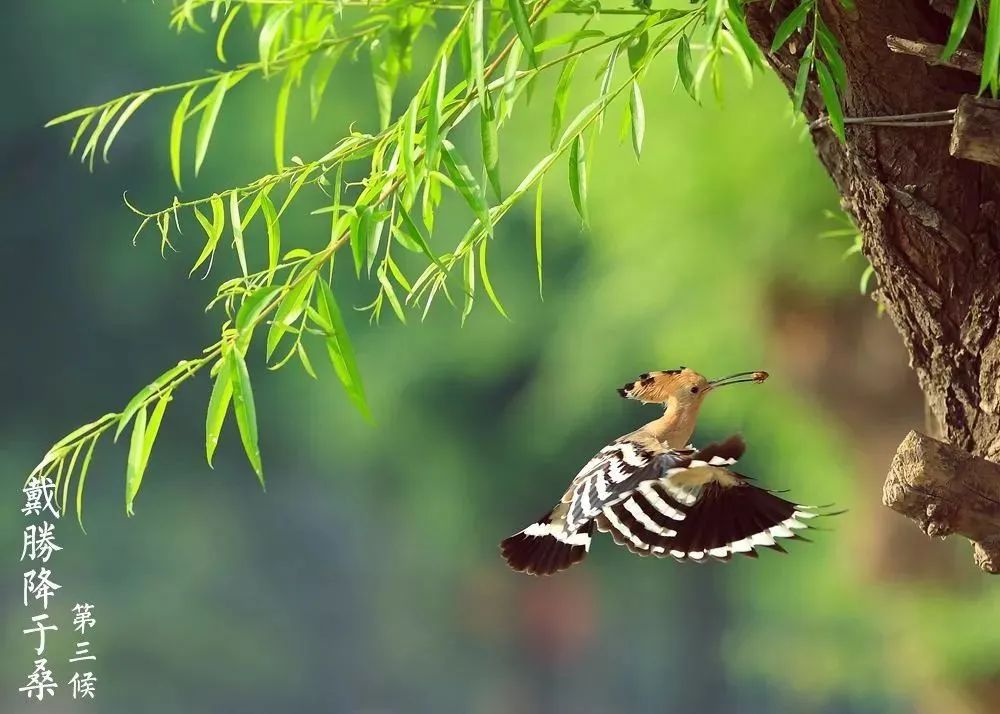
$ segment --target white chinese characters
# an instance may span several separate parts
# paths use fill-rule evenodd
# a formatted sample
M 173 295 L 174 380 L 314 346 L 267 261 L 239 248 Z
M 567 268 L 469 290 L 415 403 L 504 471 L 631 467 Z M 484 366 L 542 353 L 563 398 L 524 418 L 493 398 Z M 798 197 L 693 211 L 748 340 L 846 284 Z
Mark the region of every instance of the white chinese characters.
M 31 617 L 31 625 L 22 630 L 24 635 L 32 637 L 35 655 L 34 668 L 19 691 L 30 701 L 41 701 L 55 696 L 60 685 L 46 655 L 47 635 L 54 635 L 61 629 L 50 617 L 49 608 L 62 586 L 56 582 L 49 564 L 54 555 L 63 549 L 56 542 L 54 525 L 49 519 L 57 520 L 60 515 L 56 499 L 56 485 L 47 475 L 31 477 L 24 487 L 25 501 L 22 514 L 28 518 L 38 517 L 44 520 L 26 525 L 23 531 L 21 562 L 28 562 L 22 580 L 23 606 L 34 608 L 41 608 L 42 612 Z M 82 636 L 67 664 L 97 661 L 97 656 L 91 652 L 91 642 L 81 638 L 97 624 L 92 603 L 76 603 L 70 610 L 73 631 Z M 74 671 L 66 683 L 73 699 L 95 699 L 97 678 L 92 671 Z M 73 669 L 84 668 L 78 665 Z

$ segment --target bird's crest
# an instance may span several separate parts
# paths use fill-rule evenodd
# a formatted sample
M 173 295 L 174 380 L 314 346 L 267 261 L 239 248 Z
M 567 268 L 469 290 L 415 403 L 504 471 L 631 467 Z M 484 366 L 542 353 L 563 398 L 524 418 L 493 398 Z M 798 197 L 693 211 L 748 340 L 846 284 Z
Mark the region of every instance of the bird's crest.
M 685 369 L 684 366 L 676 369 L 643 373 L 634 381 L 628 383 L 618 389 L 618 394 L 624 398 L 637 400 L 648 403 L 657 403 L 665 401 L 668 395 L 675 389 L 677 381 Z

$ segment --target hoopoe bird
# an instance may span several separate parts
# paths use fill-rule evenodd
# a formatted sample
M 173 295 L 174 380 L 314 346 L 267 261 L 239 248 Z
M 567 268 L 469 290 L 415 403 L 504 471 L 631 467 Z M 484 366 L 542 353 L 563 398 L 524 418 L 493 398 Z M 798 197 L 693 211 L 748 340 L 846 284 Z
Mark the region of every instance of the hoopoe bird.
M 755 484 L 732 468 L 744 453 L 745 445 L 739 435 L 698 450 L 689 444 L 704 397 L 720 387 L 742 383 L 761 383 L 769 377 L 765 371 L 745 372 L 710 381 L 695 371 L 683 368 L 646 373 L 618 390 L 623 398 L 664 405 L 664 415 L 607 445 L 580 470 L 558 504 L 541 519 L 500 542 L 501 554 L 513 570 L 536 575 L 549 575 L 582 561 L 589 550 L 593 531 L 609 532 L 616 543 L 641 556 L 672 557 L 679 561 L 728 560 L 735 554 L 757 557 L 756 547 L 765 547 L 786 552 L 777 540 L 783 538 L 807 540 L 797 532 L 808 527 L 811 518 L 832 514 L 785 500 Z

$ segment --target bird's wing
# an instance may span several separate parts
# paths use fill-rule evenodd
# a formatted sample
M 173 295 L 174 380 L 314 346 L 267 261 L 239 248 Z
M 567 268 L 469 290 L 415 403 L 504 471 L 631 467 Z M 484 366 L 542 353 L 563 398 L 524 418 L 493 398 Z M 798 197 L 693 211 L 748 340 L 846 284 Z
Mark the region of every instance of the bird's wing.
M 640 431 L 619 438 L 601 449 L 579 472 L 562 498 L 562 503 L 566 505 L 566 528 L 572 531 L 599 515 L 607 508 L 619 502 L 630 494 L 642 483 L 659 479 L 676 470 L 689 467 L 695 450 L 674 450 L 664 446 L 652 436 Z
M 746 477 L 729 469 L 743 453 L 744 444 L 737 436 L 726 441 L 711 445 L 693 454 L 686 468 L 673 469 L 661 478 L 640 483 L 632 493 L 603 509 L 596 521 L 599 531 L 610 531 L 615 541 L 640 555 L 671 556 L 677 559 L 704 562 L 709 559 L 728 560 L 738 552 L 755 558 L 755 548 L 761 546 L 783 551 L 776 538 L 804 538 L 797 532 L 808 527 L 809 520 L 823 513 L 783 499 L 769 491 L 751 484 Z

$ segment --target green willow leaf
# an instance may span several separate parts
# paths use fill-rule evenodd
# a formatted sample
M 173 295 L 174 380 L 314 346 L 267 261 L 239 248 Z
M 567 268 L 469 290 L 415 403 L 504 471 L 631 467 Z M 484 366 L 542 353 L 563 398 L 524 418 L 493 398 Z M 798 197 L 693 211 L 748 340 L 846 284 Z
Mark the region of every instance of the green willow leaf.
M 405 325 L 406 321 L 405 313 L 400 302 L 393 286 L 387 275 L 384 264 L 376 272 L 376 276 L 380 283 L 394 313 L 401 323 Z
M 611 51 L 604 67 L 599 93 L 599 96 L 603 97 L 608 95 L 614 76 L 614 72 L 621 47 L 621 45 L 616 44 Z
M 578 62 L 580 56 L 573 56 L 566 61 L 561 70 L 555 91 L 551 118 L 550 147 L 554 148 L 559 142 L 561 128 L 565 117 L 565 111 L 572 82 Z
M 821 61 L 817 60 L 815 64 L 821 92 L 830 120 L 831 127 L 842 143 L 846 140 L 843 111 L 836 90 L 835 82 L 825 64 Z
M 211 197 L 210 202 L 212 210 L 212 231 L 218 238 L 222 234 L 225 224 L 225 211 L 222 198 L 217 193 Z
M 360 206 L 360 215 L 352 222 L 350 234 L 351 249 L 357 275 L 359 278 L 366 261 L 368 241 L 372 225 L 371 218 L 371 209 L 367 206 Z
M 288 104 L 291 90 L 295 79 L 295 73 L 288 71 L 279 91 L 276 103 L 274 133 L 274 155 L 276 168 L 279 173 L 284 169 L 285 140 Z
M 948 39 L 941 53 L 941 60 L 947 60 L 955 52 L 965 35 L 969 25 L 976 6 L 975 0 L 957 0 L 957 2 Z
M 839 50 L 838 42 L 822 20 L 818 18 L 817 27 L 817 35 L 821 50 L 837 86 L 842 93 L 847 91 L 848 83 L 846 67 Z
M 986 35 L 984 45 L 982 71 L 979 92 L 981 93 L 989 86 L 993 86 L 995 95 L 998 81 L 998 62 L 1000 62 L 1000 2 L 990 1 L 986 19 Z
M 502 109 L 500 113 L 503 118 L 507 118 L 511 115 L 516 99 L 518 91 L 518 85 L 516 79 L 522 51 L 522 45 L 519 43 L 513 45 L 507 59 L 503 78 Z
M 89 468 L 98 437 L 94 437 L 91 441 L 84 459 L 78 478 L 76 497 L 76 510 L 78 523 L 82 531 L 85 532 L 82 521 L 83 503 L 83 495 L 86 478 L 89 472 Z
M 548 18 L 544 12 L 539 17 L 531 29 L 534 48 L 532 66 L 536 68 L 541 67 L 543 53 L 537 49 L 537 46 L 543 44 L 548 37 Z M 525 84 L 526 103 L 530 105 L 537 83 L 537 74 L 528 78 Z
M 112 144 L 119 133 L 127 121 L 142 104 L 153 95 L 149 92 L 143 92 L 134 98 L 119 116 L 117 121 L 109 132 L 103 149 L 102 156 L 104 162 L 108 162 L 108 154 Z
M 425 127 L 425 141 L 426 163 L 428 170 L 432 170 L 436 167 L 442 138 L 441 129 L 443 118 L 443 110 L 447 76 L 447 56 L 442 55 L 438 69 L 434 72 L 430 88 L 430 93 L 428 111 Z
M 44 124 L 44 128 L 49 128 L 81 117 L 92 116 L 96 111 L 97 107 L 83 107 L 56 117 L 50 120 Z
M 171 170 L 177 188 L 181 191 L 181 153 L 183 130 L 190 106 L 197 87 L 193 87 L 184 94 L 175 111 L 172 120 L 169 145 Z
M 508 8 L 519 40 L 532 66 L 537 68 L 538 64 L 535 52 L 535 43 L 529 20 L 529 16 L 525 6 L 522 0 L 508 0 Z
M 252 27 L 255 29 L 259 27 L 263 18 L 266 7 L 264 4 L 252 4 L 248 6 L 248 11 Z
M 633 149 L 637 159 L 641 158 L 641 154 L 645 133 L 645 113 L 639 85 L 637 81 L 633 81 L 630 102 L 631 134 Z
M 370 217 L 371 224 L 366 243 L 367 245 L 366 265 L 369 276 L 378 256 L 378 252 L 381 242 L 381 238 L 390 214 L 388 211 L 382 210 L 373 211 Z
M 428 174 L 427 182 L 424 185 L 422 212 L 423 222 L 427 229 L 429 234 L 433 235 L 435 220 L 435 213 L 442 200 L 442 185 L 446 179 L 442 174 L 436 172 Z
M 143 457 L 147 417 L 146 408 L 142 407 L 136 414 L 128 453 L 126 471 L 126 494 L 125 503 L 127 515 L 133 516 L 133 502 L 141 484 L 144 470 Z
M 482 227 L 492 234 L 492 224 L 489 214 L 489 208 L 483 196 L 481 188 L 467 165 L 454 147 L 445 142 L 442 146 L 443 161 L 446 172 L 458 191 L 476 215 Z
M 58 501 L 58 489 L 61 483 L 62 495 L 58 508 L 58 513 L 66 513 L 69 487 L 74 473 L 75 465 L 83 446 L 83 442 L 81 442 L 74 447 L 68 464 L 62 474 L 57 474 L 55 497 Z
M 808 13 L 813 7 L 814 0 L 803 0 L 777 27 L 771 47 L 771 52 L 775 52 L 781 48 L 788 40 L 792 34 L 803 27 Z
M 393 259 L 389 256 L 387 256 L 386 262 L 391 273 L 401 287 L 408 293 L 412 292 L 412 287 L 405 275 Z
M 255 404 L 248 371 L 243 357 L 238 349 L 231 349 L 228 354 L 228 369 L 232 386 L 232 398 L 234 412 L 244 450 L 263 488 L 264 482 L 260 451 L 258 441 L 258 430 Z
M 207 219 L 197 207 L 194 207 L 193 211 L 198 221 L 206 233 L 207 237 L 206 243 L 201 253 L 195 262 L 189 273 L 189 276 L 193 274 L 195 270 L 214 254 L 221 233 L 216 233 L 211 222 Z
M 291 186 L 289 191 L 277 212 L 278 217 L 282 216 L 287 208 L 291 203 L 311 173 L 312 169 L 308 169 L 299 172 L 297 177 Z
M 305 348 L 303 342 L 299 341 L 296 345 L 296 352 L 304 369 L 308 375 L 314 379 L 319 379 L 312 365 Z
M 85 145 L 81 155 L 81 161 L 85 162 L 89 160 L 89 170 L 93 171 L 93 166 L 94 158 L 100 138 L 104 130 L 123 107 L 127 97 L 123 97 L 103 110 L 96 126 L 90 137 Z
M 487 179 L 497 199 L 502 201 L 502 191 L 499 173 L 499 136 L 498 117 L 489 94 L 485 94 L 485 101 L 480 113 L 480 134 L 484 167 L 487 175 Z
M 168 391 L 163 394 L 157 402 L 146 426 L 142 458 L 142 471 L 145 472 L 167 406 L 172 399 L 171 393 Z
M 870 281 L 874 274 L 874 269 L 872 265 L 868 265 L 862 274 L 859 283 L 859 290 L 862 295 L 867 294 Z
M 498 312 L 506 319 L 510 319 L 505 310 L 501 302 L 498 298 L 491 283 L 488 273 L 487 266 L 487 247 L 490 241 L 483 241 L 480 246 L 479 251 L 479 270 L 482 278 L 483 286 L 490 300 Z
M 583 136 L 578 134 L 571 147 L 569 157 L 569 176 L 571 193 L 575 207 L 585 224 L 589 223 L 587 212 L 587 185 L 585 151 Z
M 649 37 L 647 31 L 643 31 L 639 35 L 632 38 L 627 45 L 627 56 L 630 69 L 633 74 L 637 74 L 649 48 Z
M 367 420 L 371 420 L 372 416 L 368 406 L 362 381 L 352 345 L 342 318 L 341 312 L 330 287 L 324 280 L 320 280 L 319 300 L 318 305 L 321 314 L 333 328 L 333 334 L 327 337 L 326 342 L 328 355 L 335 372 L 346 390 L 351 401 Z
M 721 18 L 727 3 L 726 0 L 706 0 L 705 5 L 705 25 L 708 30 L 708 34 L 711 35 L 718 29 Z
M 237 347 L 244 352 L 250 341 L 255 326 L 260 317 L 283 291 L 284 286 L 263 286 L 252 293 L 243 302 L 236 316 L 235 327 L 238 332 Z
M 697 92 L 694 85 L 693 61 L 691 53 L 689 40 L 686 35 L 682 35 L 678 43 L 677 55 L 678 75 L 682 85 L 691 98 L 698 102 Z
M 398 59 L 394 46 L 384 47 L 379 43 L 373 43 L 371 54 L 372 69 L 378 110 L 380 131 L 385 131 L 390 124 L 392 113 L 392 101 L 395 90 L 399 72 Z
M 342 199 L 343 175 L 343 163 L 338 166 L 334 181 L 334 193 L 332 205 L 331 222 L 331 242 L 337 242 L 345 232 L 349 233 L 354 216 L 343 210 Z M 331 257 L 330 268 L 332 272 L 335 255 Z
M 293 9 L 291 6 L 283 8 L 277 8 L 269 14 L 261 29 L 258 39 L 258 51 L 265 75 L 267 74 L 274 46 L 284 27 L 284 20 Z
M 212 467 L 212 459 L 218 444 L 220 433 L 232 398 L 233 390 L 231 374 L 225 363 L 223 358 L 220 362 L 208 405 L 206 417 L 206 455 L 207 463 Z
M 311 119 L 315 120 L 318 115 L 322 100 L 331 75 L 344 51 L 344 46 L 340 45 L 330 48 L 320 55 L 316 66 L 311 75 L 309 88 L 310 108 Z
M 793 92 L 793 107 L 796 112 L 800 111 L 802 107 L 808 83 L 808 79 L 813 65 L 815 49 L 814 43 L 810 42 L 807 46 L 799 65 L 796 81 Z
M 710 52 L 704 55 L 695 72 L 693 84 L 696 99 L 700 104 L 700 94 L 706 74 L 710 75 L 716 99 L 720 106 L 722 102 L 721 95 L 721 75 L 718 71 L 718 54 Z
M 464 260 L 463 279 L 464 304 L 461 316 L 461 321 L 463 325 L 471 312 L 474 303 L 475 287 L 475 270 L 474 251 L 470 251 L 466 256 Z
M 575 45 L 580 41 L 585 39 L 605 37 L 606 33 L 599 30 L 587 29 L 583 29 L 562 34 L 553 38 L 535 44 L 535 51 L 539 53 L 565 45 Z
M 216 53 L 220 62 L 225 63 L 227 62 L 224 51 L 224 42 L 230 28 L 242 6 L 243 5 L 233 5 L 229 10 L 219 30 L 216 41 Z
M 744 54 L 754 67 L 764 68 L 765 64 L 763 55 L 759 47 L 754 41 L 749 32 L 744 15 L 744 10 L 740 0 L 729 0 L 725 15 L 729 29 L 741 47 Z
M 574 118 L 563 132 L 559 142 L 559 147 L 565 147 L 570 142 L 574 140 L 585 125 L 594 119 L 595 115 L 602 117 L 609 101 L 609 97 L 602 95 L 583 108 Z
M 193 212 L 207 234 L 207 240 L 202 252 L 189 273 L 189 277 L 206 260 L 213 256 L 223 232 L 225 218 L 222 200 L 215 194 L 210 201 L 213 212 L 212 220 L 210 223 L 196 206 Z
M 415 155 L 417 144 L 417 117 L 421 102 L 421 95 L 419 92 L 412 100 L 405 113 L 400 128 L 399 149 L 406 176 L 406 191 L 412 196 L 418 188 L 418 182 Z
M 206 155 L 212 133 L 228 88 L 230 76 L 226 74 L 220 78 L 207 99 L 207 103 L 202 115 L 196 138 L 195 175 L 197 176 Z
M 274 206 L 268 196 L 264 195 L 261 200 L 260 205 L 265 219 L 268 245 L 268 269 L 273 277 L 280 257 L 281 243 L 281 238 L 280 223 Z
M 248 272 L 248 268 L 245 250 L 244 238 L 242 231 L 242 221 L 239 210 L 239 202 L 237 190 L 230 191 L 230 221 L 234 244 L 243 276 L 247 278 Z
M 301 260 L 315 256 L 312 252 L 303 248 L 294 248 L 284 254 L 283 259 L 287 261 L 296 260 Z
M 97 114 L 92 113 L 84 117 L 84 118 L 79 124 L 70 143 L 69 155 L 72 156 L 80 140 L 86 131 L 87 128 Z
M 404 221 L 400 220 L 400 223 L 392 226 L 391 229 L 392 236 L 407 250 L 416 253 L 422 252 L 419 242 L 411 235 L 412 231 L 411 226 Z M 387 255 L 387 260 L 392 260 Z
M 753 64 L 751 59 L 747 54 L 742 46 L 731 32 L 722 29 L 719 34 L 736 59 L 741 70 L 748 87 L 752 87 L 753 83 Z
M 444 272 L 445 268 L 441 261 L 432 251 L 426 238 L 409 213 L 401 203 L 396 206 L 409 235 L 423 254 Z
M 539 179 L 536 195 L 534 218 L 535 220 L 535 253 L 539 293 L 540 300 L 544 300 L 543 291 L 543 260 L 542 239 L 543 235 L 542 226 L 543 200 L 543 185 L 544 177 Z
M 484 29 L 485 0 L 473 0 L 471 21 L 468 25 L 469 49 L 471 70 L 478 97 L 481 103 L 485 101 L 486 91 L 484 45 L 485 27 Z
M 266 358 L 269 359 L 292 323 L 300 317 L 306 305 L 315 281 L 315 272 L 291 289 L 280 302 L 268 333 L 266 347 Z

